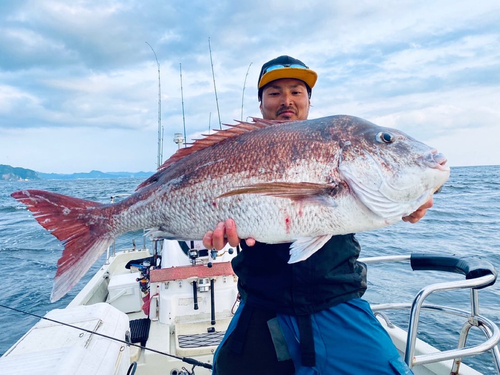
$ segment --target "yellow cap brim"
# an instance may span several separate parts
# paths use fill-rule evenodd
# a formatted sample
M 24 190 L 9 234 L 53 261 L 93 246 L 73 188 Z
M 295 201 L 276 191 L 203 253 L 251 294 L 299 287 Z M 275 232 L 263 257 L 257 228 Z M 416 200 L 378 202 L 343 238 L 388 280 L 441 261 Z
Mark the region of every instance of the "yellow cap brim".
M 259 89 L 271 82 L 280 79 L 296 79 L 304 81 L 312 90 L 317 80 L 317 73 L 312 70 L 303 68 L 283 67 L 284 68 L 275 69 L 268 72 L 263 75 L 259 83 Z

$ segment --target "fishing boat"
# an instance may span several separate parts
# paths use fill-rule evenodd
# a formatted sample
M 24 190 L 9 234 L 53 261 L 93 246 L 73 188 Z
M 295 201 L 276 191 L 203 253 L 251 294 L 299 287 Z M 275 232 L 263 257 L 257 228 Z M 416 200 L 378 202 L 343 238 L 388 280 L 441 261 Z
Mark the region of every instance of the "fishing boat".
M 237 280 L 229 262 L 237 250 L 227 247 L 221 251 L 204 249 L 200 242 L 180 242 L 153 238 L 150 244 L 119 251 L 109 248 L 104 264 L 66 308 L 51 310 L 0 358 L 1 374 L 97 374 L 101 375 L 164 374 L 177 375 L 210 374 L 214 354 L 238 305 Z M 497 345 L 500 339 L 500 331 L 493 321 L 479 314 L 478 294 L 496 281 L 496 272 L 491 264 L 481 260 L 419 254 L 359 259 L 367 264 L 400 262 L 408 264 L 416 272 L 423 270 L 443 271 L 443 281 L 425 286 L 406 303 L 372 305 L 373 310 L 407 363 L 415 374 L 452 374 L 477 375 L 482 374 L 461 362 L 463 358 L 490 351 L 496 372 L 500 373 L 500 355 Z M 419 338 L 417 334 L 422 312 L 426 310 L 454 315 L 463 321 L 455 328 L 460 337 L 453 350 L 440 351 Z M 434 293 L 447 292 L 461 289 L 470 289 L 470 311 L 464 311 L 455 307 L 427 304 L 427 297 Z M 408 329 L 404 330 L 393 323 L 386 312 L 393 310 L 407 311 Z M 474 346 L 466 346 L 470 328 L 479 329 L 484 335 L 484 341 Z M 445 281 L 448 272 L 464 274 L 466 279 Z
M 226 331 L 239 303 L 236 277 L 231 266 L 231 260 L 238 250 L 227 246 L 220 251 L 204 248 L 200 241 L 183 242 L 167 240 L 161 237 L 161 232 L 150 231 L 148 246 L 144 240 L 142 248 L 134 247 L 115 252 L 115 245 L 108 249 L 104 263 L 86 285 L 65 308 L 50 311 L 8 350 L 0 359 L 0 373 L 4 375 L 166 375 L 204 375 L 212 373 L 213 356 Z M 479 292 L 495 284 L 497 272 L 489 262 L 475 258 L 467 259 L 441 255 L 409 254 L 405 255 L 360 258 L 367 265 L 403 263 L 416 272 L 423 270 L 441 271 L 443 276 L 439 282 L 425 286 L 415 295 L 400 303 L 372 304 L 372 310 L 415 375 L 486 375 L 461 362 L 464 358 L 490 351 L 496 374 L 500 374 L 500 330 L 493 321 L 479 314 Z M 422 313 L 427 310 L 456 317 L 461 321 L 454 327 L 446 327 L 456 331 L 459 337 L 454 349 L 442 351 L 417 336 Z M 432 294 L 466 289 L 470 291 L 470 307 L 468 311 L 452 306 L 430 304 L 425 301 Z M 390 311 L 402 311 L 407 317 L 406 330 L 391 321 Z M 466 345 L 471 327 L 482 332 L 485 340 L 472 346 Z M 159 91 L 158 167 L 161 163 L 162 133 L 160 116 L 161 106 Z M 466 279 L 448 281 L 446 275 L 452 273 L 462 274 Z M 173 141 L 180 147 L 184 142 L 183 134 L 177 133 Z

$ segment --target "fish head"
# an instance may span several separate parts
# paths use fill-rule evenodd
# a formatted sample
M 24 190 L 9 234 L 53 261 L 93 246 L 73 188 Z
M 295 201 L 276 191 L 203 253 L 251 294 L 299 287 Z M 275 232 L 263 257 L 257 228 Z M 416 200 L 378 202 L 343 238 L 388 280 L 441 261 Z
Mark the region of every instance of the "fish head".
M 434 149 L 396 129 L 378 126 L 367 121 L 353 117 L 348 133 L 349 137 L 340 141 L 339 172 L 357 198 L 376 215 L 383 218 L 389 222 L 394 222 L 414 212 L 432 196 L 449 179 L 450 171 L 445 156 Z

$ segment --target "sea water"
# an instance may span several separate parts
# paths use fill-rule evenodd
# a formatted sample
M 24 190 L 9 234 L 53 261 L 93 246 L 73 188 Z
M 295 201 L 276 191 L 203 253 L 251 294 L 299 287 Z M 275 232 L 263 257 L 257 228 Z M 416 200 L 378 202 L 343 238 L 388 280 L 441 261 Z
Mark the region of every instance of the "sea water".
M 362 246 L 362 257 L 409 254 L 413 252 L 468 257 L 480 257 L 500 269 L 500 166 L 452 167 L 451 177 L 440 193 L 434 196 L 434 206 L 418 224 L 401 223 L 386 228 L 356 235 Z M 82 280 L 62 299 L 54 303 L 49 301 L 57 261 L 63 251 L 60 242 L 41 227 L 27 210 L 10 196 L 12 192 L 22 189 L 43 189 L 104 203 L 108 203 L 113 195 L 132 193 L 142 180 L 130 179 L 43 180 L 35 181 L 0 182 L 0 271 L 3 287 L 0 296 L 0 304 L 36 314 L 43 315 L 53 308 L 64 308 L 86 284 L 104 261 L 104 255 L 95 264 Z M 383 265 L 368 265 L 368 290 L 364 297 L 371 303 L 410 302 L 412 298 L 422 287 L 437 282 L 464 279 L 462 275 L 433 271 L 412 271 L 408 264 L 387 264 Z M 464 321 L 459 317 L 423 312 L 418 336 L 442 350 L 455 348 L 458 340 L 458 334 Z M 2 354 L 20 338 L 39 319 L 8 310 L 0 307 L 0 354 Z M 479 291 L 480 313 L 500 325 L 500 284 Z M 429 302 L 463 309 L 469 308 L 469 293 L 465 291 L 435 294 L 429 298 Z M 464 362 L 486 374 L 494 373 L 494 366 L 489 353 L 473 358 L 465 358 Z M 142 230 L 119 237 L 116 243 L 117 249 L 131 247 L 134 240 L 138 247 L 143 243 Z M 480 331 L 472 329 L 468 345 L 476 344 L 484 338 Z M 399 325 L 404 327 L 408 319 L 408 313 L 389 316 Z

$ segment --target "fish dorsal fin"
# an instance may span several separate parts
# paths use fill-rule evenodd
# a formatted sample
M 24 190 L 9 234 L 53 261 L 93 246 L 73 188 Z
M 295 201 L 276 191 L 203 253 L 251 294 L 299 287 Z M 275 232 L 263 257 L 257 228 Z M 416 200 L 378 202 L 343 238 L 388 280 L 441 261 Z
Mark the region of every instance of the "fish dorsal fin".
M 158 168 L 156 173 L 138 186 L 136 190 L 143 188 L 157 181 L 159 173 L 186 157 L 196 152 L 212 146 L 227 139 L 239 136 L 246 133 L 284 123 L 287 121 L 275 120 L 267 120 L 251 117 L 253 122 L 236 121 L 238 124 L 222 124 L 228 128 L 219 130 L 214 129 L 215 133 L 209 134 L 202 134 L 203 138 L 198 139 L 191 143 L 188 143 L 189 147 L 181 148 L 168 159 Z
M 215 133 L 209 134 L 202 134 L 203 138 L 198 139 L 191 143 L 187 143 L 191 146 L 180 149 L 168 159 L 158 168 L 158 172 L 163 170 L 185 157 L 198 151 L 207 148 L 224 140 L 239 136 L 242 134 L 269 127 L 287 122 L 282 120 L 268 120 L 252 117 L 251 118 L 253 122 L 247 122 L 234 120 L 238 123 L 236 124 L 222 124 L 228 128 L 219 130 L 214 128 Z

